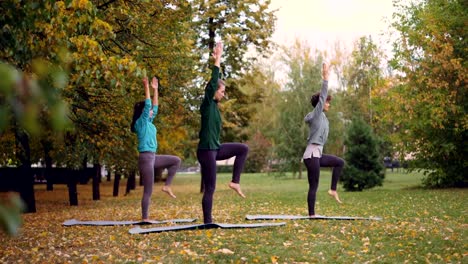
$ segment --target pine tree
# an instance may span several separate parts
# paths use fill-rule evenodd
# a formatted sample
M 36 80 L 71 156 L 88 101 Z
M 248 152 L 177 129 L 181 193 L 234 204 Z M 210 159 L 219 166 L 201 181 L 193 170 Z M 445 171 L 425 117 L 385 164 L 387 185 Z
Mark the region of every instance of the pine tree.
M 361 118 L 354 118 L 347 132 L 347 135 L 345 140 L 346 148 L 345 157 L 346 163 L 341 180 L 344 188 L 348 191 L 361 191 L 364 189 L 369 189 L 376 186 L 381 186 L 385 176 L 383 163 L 379 154 L 378 139 L 373 133 L 370 126 L 364 122 Z

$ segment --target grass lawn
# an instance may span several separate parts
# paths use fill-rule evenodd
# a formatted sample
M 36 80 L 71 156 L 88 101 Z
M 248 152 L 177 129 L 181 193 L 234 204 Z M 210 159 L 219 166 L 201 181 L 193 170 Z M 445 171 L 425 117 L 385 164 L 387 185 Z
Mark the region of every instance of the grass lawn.
M 101 201 L 92 201 L 91 185 L 79 185 L 79 206 L 69 206 L 66 185 L 56 185 L 53 192 L 46 191 L 44 185 L 36 186 L 37 213 L 23 215 L 24 223 L 18 236 L 10 237 L 0 233 L 0 263 L 468 263 L 467 208 L 468 189 L 425 190 L 418 187 L 422 175 L 388 172 L 384 186 L 362 192 L 344 192 L 339 185 L 340 197 L 344 203 L 338 204 L 326 194 L 330 181 L 330 171 L 322 171 L 316 206 L 317 214 L 331 216 L 381 216 L 383 221 L 349 221 L 303 220 L 287 221 L 286 226 L 255 229 L 217 229 L 156 233 L 141 235 L 132 235 L 128 233 L 130 226 L 81 226 L 63 227 L 62 223 L 67 219 L 94 220 L 140 220 L 140 202 L 142 187 L 138 187 L 127 196 L 123 196 L 125 181 L 121 182 L 120 197 L 112 197 L 112 182 L 101 183 Z M 227 187 L 230 176 L 226 174 L 219 174 L 213 212 L 214 221 L 221 223 L 252 223 L 244 219 L 246 214 L 284 214 L 307 215 L 306 197 L 308 186 L 306 179 L 276 178 L 272 175 L 262 174 L 243 174 L 241 184 L 248 199 L 242 199 Z M 201 223 L 201 195 L 199 191 L 199 175 L 176 175 L 173 186 L 177 199 L 172 199 L 161 191 L 161 182 L 155 185 L 149 216 L 154 219 L 195 218 Z

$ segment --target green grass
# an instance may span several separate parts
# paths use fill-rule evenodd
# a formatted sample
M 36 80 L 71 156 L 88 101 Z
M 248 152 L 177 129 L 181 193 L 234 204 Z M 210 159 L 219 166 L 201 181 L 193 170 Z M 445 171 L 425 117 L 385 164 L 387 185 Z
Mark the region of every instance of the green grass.
M 68 195 L 66 187 L 58 185 L 53 192 L 45 192 L 45 186 L 36 186 L 37 213 L 24 215 L 24 224 L 18 237 L 0 236 L 0 263 L 7 263 L 277 263 L 467 263 L 468 249 L 466 213 L 468 192 L 464 189 L 429 190 L 418 188 L 422 174 L 387 173 L 384 186 L 361 192 L 343 192 L 339 187 L 340 197 L 345 204 L 338 204 L 326 194 L 330 181 L 330 171 L 322 171 L 317 199 L 316 212 L 321 215 L 362 216 L 381 216 L 383 221 L 339 221 L 305 220 L 287 221 L 287 226 L 256 229 L 217 229 L 130 235 L 128 226 L 99 227 L 84 226 L 62 227 L 62 222 L 71 218 L 86 220 L 136 220 L 140 218 L 140 199 L 142 188 L 138 187 L 128 196 L 112 197 L 112 183 L 105 182 L 101 184 L 101 201 L 92 201 L 91 185 L 79 185 L 79 206 L 68 206 Z M 276 178 L 272 175 L 262 174 L 243 174 L 241 184 L 248 199 L 242 199 L 227 188 L 230 176 L 226 174 L 219 174 L 213 212 L 214 221 L 221 223 L 246 223 L 245 214 L 284 214 L 307 215 L 306 197 L 308 186 L 306 179 Z M 171 199 L 160 191 L 161 184 L 156 184 L 149 215 L 155 219 L 186 218 L 202 218 L 199 188 L 199 175 L 178 175 L 172 186 L 178 199 Z M 120 190 L 122 195 L 125 187 L 123 182 Z

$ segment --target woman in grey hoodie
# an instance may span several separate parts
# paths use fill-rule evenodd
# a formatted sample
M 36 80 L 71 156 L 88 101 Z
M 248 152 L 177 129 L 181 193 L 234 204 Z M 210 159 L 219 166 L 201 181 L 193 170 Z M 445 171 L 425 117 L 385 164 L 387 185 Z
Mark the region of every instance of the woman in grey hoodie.
M 325 114 L 328 110 L 330 106 L 331 96 L 328 95 L 328 83 L 329 71 L 327 63 L 323 63 L 322 68 L 322 78 L 323 80 L 321 90 L 320 92 L 313 95 L 310 100 L 314 110 L 306 115 L 304 120 L 309 127 L 309 135 L 307 141 L 307 147 L 303 155 L 303 161 L 307 168 L 309 187 L 307 202 L 308 200 L 308 212 L 311 217 L 315 216 L 315 208 L 316 194 L 318 186 L 320 173 L 320 167 L 333 167 L 331 187 L 328 194 L 335 198 L 337 202 L 341 203 L 337 192 L 336 191 L 339 178 L 344 165 L 344 160 L 338 157 L 331 155 L 323 154 L 323 147 L 327 141 L 329 129 L 329 123 Z

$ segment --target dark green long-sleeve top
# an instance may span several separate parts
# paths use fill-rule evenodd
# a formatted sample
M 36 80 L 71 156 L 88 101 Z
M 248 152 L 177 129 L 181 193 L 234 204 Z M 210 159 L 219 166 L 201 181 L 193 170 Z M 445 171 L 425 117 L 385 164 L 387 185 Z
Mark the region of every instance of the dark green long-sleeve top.
M 218 87 L 219 67 L 213 66 L 211 78 L 209 82 L 205 88 L 205 93 L 203 101 L 200 107 L 201 117 L 201 128 L 199 134 L 199 140 L 198 149 L 209 150 L 216 150 L 220 148 L 220 141 L 219 141 L 222 123 L 221 118 L 220 112 L 218 106 L 218 102 L 213 98 Z

